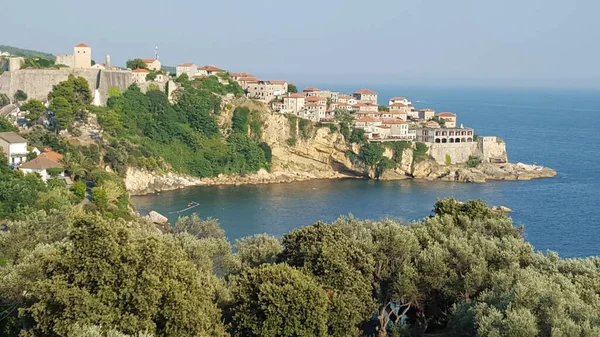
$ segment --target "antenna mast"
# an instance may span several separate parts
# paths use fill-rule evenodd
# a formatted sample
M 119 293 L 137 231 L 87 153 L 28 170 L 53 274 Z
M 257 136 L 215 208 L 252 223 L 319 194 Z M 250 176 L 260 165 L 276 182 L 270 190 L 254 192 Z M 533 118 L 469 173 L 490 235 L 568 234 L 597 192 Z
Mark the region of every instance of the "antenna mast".
M 159 60 L 159 48 L 157 44 L 155 47 L 155 59 L 158 60 Z

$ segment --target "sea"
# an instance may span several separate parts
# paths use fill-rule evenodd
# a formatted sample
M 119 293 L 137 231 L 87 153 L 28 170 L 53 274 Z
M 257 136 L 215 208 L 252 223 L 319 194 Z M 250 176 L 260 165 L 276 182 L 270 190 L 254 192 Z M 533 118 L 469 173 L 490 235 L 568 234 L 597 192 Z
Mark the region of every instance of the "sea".
M 557 171 L 557 177 L 528 181 L 491 182 L 480 184 L 417 181 L 325 180 L 269 185 L 197 187 L 151 195 L 134 197 L 132 201 L 142 214 L 154 209 L 175 221 L 178 217 L 196 213 L 203 218 L 217 218 L 231 241 L 253 234 L 264 233 L 280 236 L 293 229 L 320 221 L 330 222 L 341 216 L 352 216 L 362 219 L 398 218 L 407 221 L 415 221 L 430 215 L 433 206 L 438 198 L 452 197 L 462 200 L 481 199 L 492 205 L 502 205 L 513 209 L 511 216 L 515 225 L 524 225 L 526 239 L 539 251 L 554 251 L 563 257 L 570 258 L 600 255 L 600 117 L 600 90 L 582 89 L 553 89 L 470 87 L 418 87 L 398 85 L 368 87 L 378 92 L 380 104 L 386 104 L 390 97 L 405 96 L 418 108 L 431 108 L 439 112 L 448 111 L 458 114 L 458 124 L 474 128 L 477 135 L 496 135 L 506 142 L 509 161 L 547 166 Z M 330 85 L 327 89 L 349 93 L 363 86 Z M 198 206 L 182 212 L 191 203 Z

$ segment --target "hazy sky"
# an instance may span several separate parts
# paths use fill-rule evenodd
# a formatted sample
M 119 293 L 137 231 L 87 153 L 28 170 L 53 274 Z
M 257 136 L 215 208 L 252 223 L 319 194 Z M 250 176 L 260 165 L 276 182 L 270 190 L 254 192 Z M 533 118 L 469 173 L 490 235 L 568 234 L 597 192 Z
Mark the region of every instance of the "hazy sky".
M 368 1 L 336 0 L 273 1 L 269 0 L 240 1 L 236 0 L 118 0 L 87 1 L 57 0 L 49 1 L 33 0 L 24 5 L 23 1 L 9 1 L 2 4 L 4 34 L 0 38 L 0 43 L 59 54 L 71 53 L 73 45 L 82 42 L 91 45 L 94 59 L 102 63 L 105 54 L 110 53 L 114 64 L 124 64 L 128 58 L 153 57 L 155 44 L 159 46 L 162 64 L 173 65 L 185 62 L 216 65 L 234 72 L 250 72 L 263 79 L 284 79 L 294 82 L 398 83 L 552 85 L 600 86 L 600 0 L 372 0 Z

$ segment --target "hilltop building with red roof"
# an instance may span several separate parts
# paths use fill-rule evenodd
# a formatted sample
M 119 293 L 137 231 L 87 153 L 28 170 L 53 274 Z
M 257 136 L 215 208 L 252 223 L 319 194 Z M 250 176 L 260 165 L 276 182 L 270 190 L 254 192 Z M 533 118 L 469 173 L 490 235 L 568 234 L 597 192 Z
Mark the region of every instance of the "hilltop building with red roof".
M 367 89 L 362 89 L 354 92 L 353 95 L 357 100 L 362 102 L 365 103 L 370 103 L 377 104 L 378 102 L 378 94 L 375 92 L 371 90 Z

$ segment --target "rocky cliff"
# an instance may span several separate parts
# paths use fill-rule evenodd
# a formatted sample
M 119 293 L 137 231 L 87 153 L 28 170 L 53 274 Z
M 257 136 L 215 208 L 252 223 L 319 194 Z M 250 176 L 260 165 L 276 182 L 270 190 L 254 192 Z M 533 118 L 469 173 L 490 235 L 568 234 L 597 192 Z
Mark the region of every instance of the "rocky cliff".
M 271 173 L 263 169 L 255 174 L 243 176 L 221 176 L 210 178 L 197 178 L 171 173 L 159 175 L 134 168 L 128 168 L 125 183 L 128 191 L 134 195 L 145 194 L 194 186 L 228 185 L 277 183 L 318 179 L 360 178 L 376 178 L 375 170 L 367 170 L 362 165 L 353 163 L 346 154 L 350 150 L 355 153 L 359 152 L 358 145 L 349 146 L 340 132 L 333 132 L 327 127 L 318 127 L 314 125 L 300 127 L 297 119 L 280 114 L 264 113 L 263 118 L 262 140 L 272 148 L 272 164 Z M 443 165 L 428 157 L 418 161 L 414 160 L 414 143 L 413 147 L 403 149 L 401 158 L 396 158 L 397 164 L 395 169 L 387 170 L 376 177 L 381 180 L 416 179 L 467 182 L 484 182 L 488 180 L 526 180 L 553 176 L 557 173 L 547 168 L 522 164 L 499 164 L 483 163 L 475 168 L 469 168 L 463 164 Z M 221 125 L 229 119 L 230 109 L 222 113 Z M 390 149 L 386 149 L 384 156 L 392 159 L 393 153 Z M 250 108 L 263 108 L 247 101 L 244 105 L 254 105 Z

